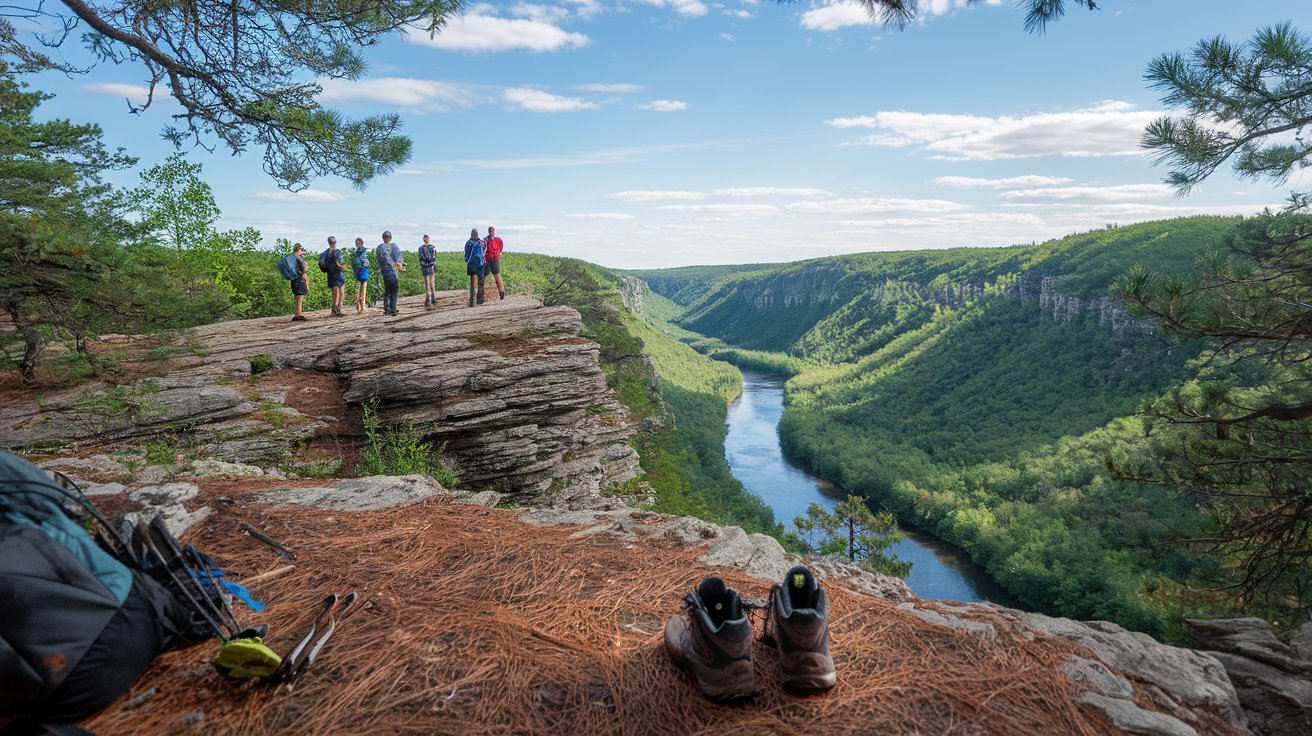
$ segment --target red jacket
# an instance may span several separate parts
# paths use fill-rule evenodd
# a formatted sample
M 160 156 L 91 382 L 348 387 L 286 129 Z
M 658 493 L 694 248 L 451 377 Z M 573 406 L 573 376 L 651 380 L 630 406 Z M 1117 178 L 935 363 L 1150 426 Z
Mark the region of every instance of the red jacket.
M 485 259 L 489 261 L 499 260 L 503 247 L 502 240 L 498 235 L 484 239 L 486 252 Z

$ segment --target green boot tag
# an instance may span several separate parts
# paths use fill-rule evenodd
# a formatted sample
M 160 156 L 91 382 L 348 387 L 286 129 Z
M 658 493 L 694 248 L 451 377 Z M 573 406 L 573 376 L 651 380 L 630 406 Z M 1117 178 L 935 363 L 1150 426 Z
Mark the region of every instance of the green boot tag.
M 796 573 L 791 577 L 793 578 L 792 583 L 793 587 L 800 589 L 805 587 L 805 575 L 800 573 Z

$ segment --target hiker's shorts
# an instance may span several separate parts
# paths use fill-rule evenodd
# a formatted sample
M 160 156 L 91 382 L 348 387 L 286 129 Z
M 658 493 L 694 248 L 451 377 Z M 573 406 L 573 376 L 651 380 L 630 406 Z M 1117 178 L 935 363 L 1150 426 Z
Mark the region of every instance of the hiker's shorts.
M 484 270 L 484 274 L 500 274 L 501 271 L 499 258 L 495 260 L 491 260 L 486 263 Z
M 290 281 L 293 295 L 300 296 L 308 295 L 308 285 L 304 279 L 299 277 Z

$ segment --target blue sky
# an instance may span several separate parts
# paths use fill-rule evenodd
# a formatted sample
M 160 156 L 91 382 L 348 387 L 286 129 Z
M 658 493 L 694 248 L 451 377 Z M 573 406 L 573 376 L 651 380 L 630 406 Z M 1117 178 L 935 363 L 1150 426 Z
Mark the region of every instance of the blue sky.
M 576 257 L 619 268 L 782 261 L 864 251 L 1010 244 L 1042 240 L 1092 228 L 1197 213 L 1250 213 L 1281 202 L 1293 187 L 1239 182 L 1224 171 L 1186 199 L 1176 198 L 1136 144 L 1143 126 L 1164 110 L 1141 76 L 1151 58 L 1218 34 L 1240 41 L 1264 25 L 1287 20 L 1312 33 L 1312 13 L 1306 0 L 1104 0 L 1097 11 L 1073 9 L 1043 35 L 1026 35 L 1016 6 L 997 0 L 965 7 L 961 0 L 921 0 L 922 20 L 902 31 L 880 27 L 848 0 L 783 5 L 745 0 L 560 0 L 556 2 L 472 4 L 438 36 L 400 36 L 367 51 L 371 70 L 359 82 L 324 81 L 324 101 L 352 116 L 398 110 L 415 145 L 411 163 L 360 193 L 342 180 L 324 179 L 297 195 L 282 191 L 262 172 L 260 152 L 192 151 L 214 189 L 227 227 L 256 226 L 270 244 L 280 236 L 318 247 L 328 235 L 374 243 L 386 228 L 409 250 L 428 232 L 441 249 L 457 250 L 472 227 L 496 226 L 508 249 Z M 143 168 L 160 161 L 173 150 L 157 135 L 175 109 L 166 98 L 138 117 L 128 114 L 124 97 L 139 94 L 145 75 L 138 67 L 102 65 L 84 76 L 43 75 L 35 85 L 58 95 L 42 109 L 46 114 L 102 124 L 107 142 L 140 156 Z

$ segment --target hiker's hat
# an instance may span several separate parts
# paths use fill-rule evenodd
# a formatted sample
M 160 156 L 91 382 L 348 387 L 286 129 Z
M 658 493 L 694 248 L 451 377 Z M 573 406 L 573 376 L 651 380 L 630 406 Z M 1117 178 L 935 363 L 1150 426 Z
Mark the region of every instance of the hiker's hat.
M 295 243 L 292 249 L 294 253 L 299 252 L 303 250 L 303 246 L 299 243 Z

